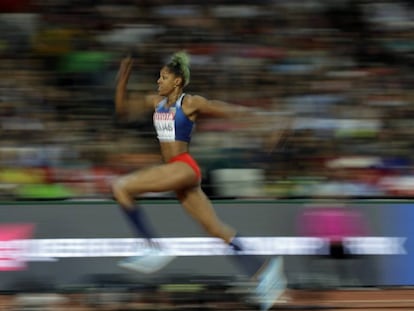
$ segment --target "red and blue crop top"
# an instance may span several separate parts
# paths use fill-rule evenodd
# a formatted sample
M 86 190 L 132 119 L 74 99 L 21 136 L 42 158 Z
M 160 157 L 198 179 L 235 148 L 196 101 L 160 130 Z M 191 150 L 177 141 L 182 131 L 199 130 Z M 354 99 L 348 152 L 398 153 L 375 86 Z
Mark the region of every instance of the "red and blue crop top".
M 166 107 L 167 102 L 166 98 L 161 101 L 157 106 L 154 112 L 153 117 L 153 121 L 155 129 L 157 133 L 158 140 L 161 142 L 165 142 L 180 141 L 190 142 L 192 133 L 194 126 L 194 122 L 189 119 L 185 114 L 182 109 L 182 102 L 185 95 L 184 92 L 171 107 Z

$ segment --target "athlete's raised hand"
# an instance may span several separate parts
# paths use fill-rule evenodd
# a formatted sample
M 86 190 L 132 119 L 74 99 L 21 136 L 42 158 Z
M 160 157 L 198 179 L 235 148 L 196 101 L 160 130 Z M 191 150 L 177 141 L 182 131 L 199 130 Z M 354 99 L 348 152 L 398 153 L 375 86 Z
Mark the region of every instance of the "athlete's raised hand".
M 128 79 L 131 73 L 134 61 L 133 60 L 130 55 L 126 57 L 124 57 L 121 61 L 119 70 L 116 77 L 116 81 L 119 82 L 126 82 Z

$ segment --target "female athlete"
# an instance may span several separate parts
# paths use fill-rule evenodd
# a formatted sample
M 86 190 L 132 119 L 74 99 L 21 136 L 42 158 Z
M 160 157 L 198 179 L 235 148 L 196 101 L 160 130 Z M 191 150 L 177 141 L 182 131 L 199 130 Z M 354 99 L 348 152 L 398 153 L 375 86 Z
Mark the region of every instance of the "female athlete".
M 116 113 L 118 118 L 131 118 L 131 113 L 141 115 L 145 109 L 153 110 L 153 121 L 159 142 L 163 163 L 119 177 L 113 184 L 113 194 L 116 200 L 137 232 L 148 241 L 148 249 L 144 255 L 128 258 L 119 263 L 122 267 L 145 273 L 152 273 L 162 268 L 174 258 L 153 242 L 155 235 L 145 218 L 143 211 L 135 204 L 135 197 L 148 192 L 158 192 L 173 191 L 186 212 L 197 222 L 201 225 L 208 234 L 221 239 L 234 250 L 235 258 L 249 276 L 258 281 L 256 292 L 264 309 L 268 309 L 281 294 L 285 286 L 284 279 L 280 277 L 281 272 L 282 258 L 278 256 L 265 264 L 255 257 L 236 254 L 244 249 L 236 234 L 236 230 L 221 221 L 216 214 L 209 199 L 203 191 L 200 184 L 201 178 L 201 171 L 197 163 L 189 153 L 189 145 L 194 125 L 198 117 L 202 115 L 221 118 L 230 118 L 251 117 L 254 112 L 250 109 L 216 100 L 210 100 L 198 95 L 192 95 L 184 93 L 184 89 L 190 82 L 189 56 L 184 52 L 177 52 L 171 58 L 161 69 L 158 81 L 158 94 L 148 95 L 139 100 L 128 98 L 126 88 L 132 69 L 133 61 L 130 57 L 124 58 L 121 62 L 116 89 L 115 100 Z

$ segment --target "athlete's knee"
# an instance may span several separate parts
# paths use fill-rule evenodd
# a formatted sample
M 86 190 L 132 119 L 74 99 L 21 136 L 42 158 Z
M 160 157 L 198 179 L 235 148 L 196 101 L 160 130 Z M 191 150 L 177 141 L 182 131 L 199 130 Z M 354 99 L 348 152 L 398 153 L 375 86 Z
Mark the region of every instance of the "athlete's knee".
M 126 184 L 127 186 L 126 178 L 124 177 L 118 177 L 112 182 L 111 186 L 113 195 L 116 197 L 114 198 L 119 198 L 119 197 L 127 195 Z
M 127 190 L 127 182 L 125 178 L 126 177 L 121 177 L 119 178 L 118 178 L 112 182 L 112 191 L 114 199 L 116 200 L 121 207 L 128 210 L 129 209 L 134 208 L 134 200 Z

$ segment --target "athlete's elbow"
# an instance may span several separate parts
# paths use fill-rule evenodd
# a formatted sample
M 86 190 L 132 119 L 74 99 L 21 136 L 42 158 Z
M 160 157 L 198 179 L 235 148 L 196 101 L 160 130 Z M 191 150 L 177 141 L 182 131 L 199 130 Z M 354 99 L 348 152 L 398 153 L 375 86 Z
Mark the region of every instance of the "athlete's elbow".
M 120 110 L 116 109 L 114 115 L 115 119 L 115 123 L 119 125 L 127 123 L 129 118 L 128 117 L 127 113 L 123 110 Z

